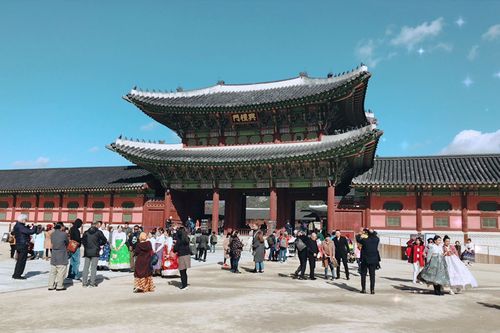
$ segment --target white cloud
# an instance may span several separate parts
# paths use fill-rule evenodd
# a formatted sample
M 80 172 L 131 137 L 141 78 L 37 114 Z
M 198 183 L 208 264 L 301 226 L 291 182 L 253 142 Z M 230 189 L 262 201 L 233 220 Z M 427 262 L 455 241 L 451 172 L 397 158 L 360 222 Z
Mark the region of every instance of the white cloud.
M 490 41 L 500 37 L 500 24 L 498 24 L 491 26 L 482 36 L 482 37 L 484 40 L 488 40 Z
M 451 43 L 439 42 L 430 49 L 431 51 L 438 50 L 449 52 L 453 51 L 453 46 Z
M 99 151 L 101 149 L 97 146 L 92 146 L 94 147 L 89 148 L 89 152 L 91 153 L 95 153 Z
M 140 129 L 140 130 L 145 131 L 151 131 L 156 129 L 160 125 L 157 122 L 153 121 L 149 123 L 141 126 Z
M 472 61 L 476 59 L 478 55 L 478 51 L 479 47 L 478 45 L 473 45 L 475 46 L 472 46 L 468 53 L 467 58 L 468 60 Z
M 17 168 L 42 168 L 46 167 L 49 163 L 50 159 L 46 157 L 41 156 L 34 160 L 23 160 L 13 161 L 12 165 Z
M 458 25 L 457 26 L 461 27 L 467 22 L 461 17 L 460 17 L 454 22 Z
M 464 130 L 457 134 L 449 145 L 442 149 L 441 154 L 467 154 L 490 153 L 500 153 L 500 129 L 495 132 L 487 133 L 482 133 L 481 131 L 471 130 Z
M 425 22 L 415 27 L 404 26 L 396 37 L 391 40 L 391 44 L 397 46 L 404 46 L 411 51 L 414 47 L 416 45 L 428 39 L 436 36 L 440 34 L 442 30 L 443 26 L 444 19 L 441 17 L 429 23 Z
M 494 77 L 495 77 L 500 79 L 500 71 L 496 73 L 495 72 Z
M 462 82 L 467 88 L 471 86 L 473 83 L 474 85 L 474 82 L 468 75 Z
M 381 60 L 380 56 L 378 59 L 375 55 L 375 52 L 376 46 L 374 41 L 370 39 L 367 42 L 363 41 L 359 42 L 357 46 L 355 51 L 357 56 L 361 61 L 365 63 L 370 67 L 376 67 L 376 66 Z

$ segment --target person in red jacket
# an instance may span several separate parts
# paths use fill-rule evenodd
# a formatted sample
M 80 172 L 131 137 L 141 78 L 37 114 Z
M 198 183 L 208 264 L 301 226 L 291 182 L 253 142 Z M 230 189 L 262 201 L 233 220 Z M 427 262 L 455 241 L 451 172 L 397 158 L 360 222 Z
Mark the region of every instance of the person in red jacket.
M 414 271 L 413 272 L 413 283 L 416 284 L 417 282 L 417 277 L 420 272 L 423 268 L 425 264 L 425 254 L 424 256 L 425 248 L 422 240 L 419 236 L 410 247 L 411 250 L 408 257 L 409 257 L 408 262 L 412 263 Z

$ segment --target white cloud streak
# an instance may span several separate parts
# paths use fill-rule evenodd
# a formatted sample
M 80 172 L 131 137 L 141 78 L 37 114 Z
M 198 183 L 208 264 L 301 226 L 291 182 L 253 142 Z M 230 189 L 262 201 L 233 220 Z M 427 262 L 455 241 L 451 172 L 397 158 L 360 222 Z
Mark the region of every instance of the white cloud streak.
M 149 123 L 141 126 L 140 129 L 142 131 L 152 131 L 156 129 L 159 125 L 157 122 L 153 121 Z
M 470 61 L 474 61 L 477 57 L 478 55 L 479 45 L 475 45 L 473 46 L 472 46 L 468 53 L 467 58 Z
M 41 156 L 34 160 L 23 160 L 13 161 L 12 165 L 17 168 L 42 168 L 46 167 L 50 163 L 50 159 L 46 157 Z
M 89 148 L 89 152 L 91 153 L 95 153 L 99 151 L 101 149 L 97 146 L 92 146 L 94 147 Z
M 456 155 L 457 154 L 470 154 L 493 153 L 500 153 L 500 129 L 495 132 L 487 133 L 489 132 L 483 133 L 481 131 L 473 130 L 463 130 L 455 136 L 451 143 L 441 150 L 440 154 Z
M 425 22 L 415 27 L 410 27 L 406 26 L 402 27 L 398 35 L 391 40 L 391 44 L 397 46 L 402 46 L 406 47 L 409 51 L 413 50 L 416 45 L 423 42 L 428 39 L 437 36 L 441 33 L 444 23 L 444 19 L 441 17 L 429 23 Z
M 486 40 L 491 41 L 496 39 L 500 37 L 500 24 L 497 24 L 490 27 L 489 28 L 482 36 L 483 39 Z

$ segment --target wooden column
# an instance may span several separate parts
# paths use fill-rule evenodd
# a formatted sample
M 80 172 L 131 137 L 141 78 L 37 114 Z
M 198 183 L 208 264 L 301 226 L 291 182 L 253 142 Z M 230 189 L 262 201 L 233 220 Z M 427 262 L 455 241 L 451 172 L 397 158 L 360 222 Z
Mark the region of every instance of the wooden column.
M 278 205 L 277 191 L 275 187 L 271 187 L 270 192 L 270 220 L 273 221 L 277 221 L 277 203 Z
M 219 189 L 215 188 L 213 191 L 213 197 L 212 202 L 213 200 L 212 206 L 213 204 L 212 211 L 212 231 L 213 231 L 217 232 L 218 228 L 219 216 Z
M 330 180 L 328 184 L 327 195 L 327 232 L 331 232 L 335 230 L 335 223 L 334 219 L 335 209 L 335 187 L 334 185 Z
M 87 214 L 88 198 L 88 193 L 84 193 L 84 199 L 83 216 L 83 223 L 86 223 L 87 221 Z M 94 217 L 93 218 L 94 220 Z
M 416 197 L 416 229 L 417 233 L 421 233 L 422 231 L 422 192 L 418 190 L 417 190 L 415 195 Z
M 63 193 L 59 193 L 59 202 L 58 207 L 59 205 L 58 218 L 58 222 L 62 222 L 62 217 L 63 201 Z M 73 222 L 72 220 L 71 222 Z
M 371 216 L 371 192 L 368 192 L 366 200 L 366 204 L 365 213 L 364 224 L 361 226 L 364 228 L 370 228 L 371 221 L 370 223 Z
M 16 221 L 16 213 L 17 199 L 17 195 L 15 194 L 13 194 L 13 199 L 12 212 L 11 221 L 14 222 Z
M 35 216 L 34 221 L 35 223 L 39 221 L 38 215 L 39 211 L 40 198 L 40 194 L 38 193 L 36 193 L 35 196 L 36 196 L 35 205 Z
M 462 213 L 462 231 L 464 234 L 464 243 L 466 243 L 466 242 L 469 237 L 468 232 L 469 234 L 468 221 L 468 193 L 464 190 L 461 195 Z
M 169 189 L 167 189 L 165 190 L 164 203 L 164 209 L 163 220 L 166 221 L 170 216 L 172 205 L 172 200 L 171 193 Z
M 111 192 L 110 195 L 110 199 L 109 218 L 109 224 L 111 225 L 113 223 L 113 219 L 114 203 L 114 192 Z

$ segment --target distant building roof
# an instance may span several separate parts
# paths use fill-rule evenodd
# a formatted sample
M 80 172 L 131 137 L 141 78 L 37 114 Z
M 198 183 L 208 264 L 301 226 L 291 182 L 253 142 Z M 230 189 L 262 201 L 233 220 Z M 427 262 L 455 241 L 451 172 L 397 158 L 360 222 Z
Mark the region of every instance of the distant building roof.
M 376 186 L 402 186 L 413 185 L 417 186 L 428 185 L 444 185 L 442 186 L 455 185 L 460 186 L 475 185 L 500 186 L 500 154 L 488 154 L 484 155 L 461 155 L 439 156 L 409 157 L 375 158 L 373 168 L 361 175 L 353 179 L 352 183 L 355 187 Z
M 154 179 L 149 172 L 137 166 L 119 166 L 117 167 L 91 167 L 69 168 L 28 169 L 18 170 L 0 170 L 0 192 L 35 192 L 70 191 L 92 191 L 115 190 L 133 190 L 146 189 L 146 183 Z

